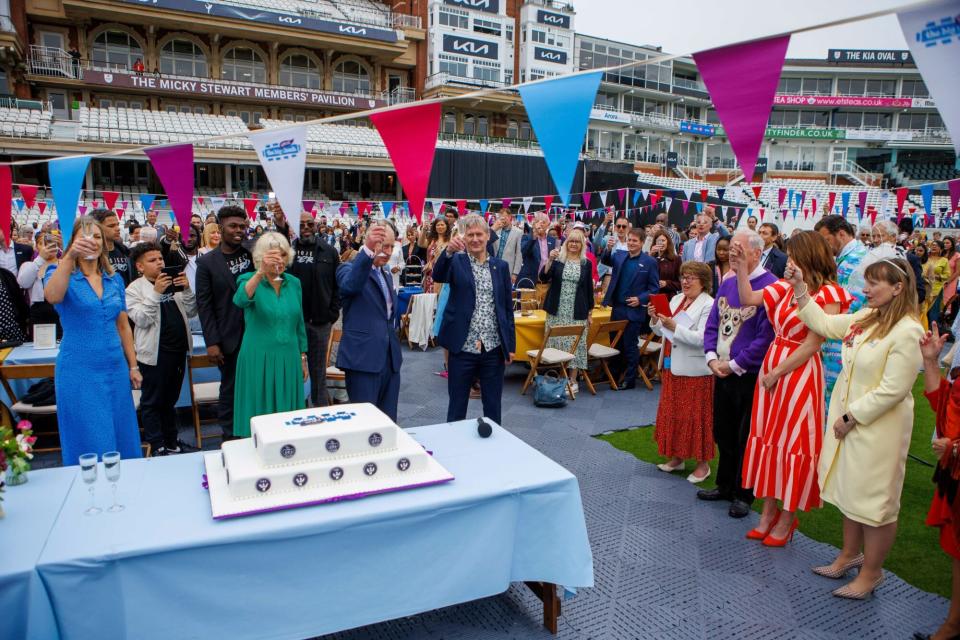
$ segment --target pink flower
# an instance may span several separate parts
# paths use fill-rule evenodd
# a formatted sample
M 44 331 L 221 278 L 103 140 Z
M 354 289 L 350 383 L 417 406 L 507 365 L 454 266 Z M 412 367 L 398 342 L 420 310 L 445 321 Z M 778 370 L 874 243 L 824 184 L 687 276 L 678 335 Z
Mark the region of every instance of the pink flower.
M 32 429 L 32 424 L 26 420 L 22 420 L 17 423 L 17 428 L 22 431 L 26 431 Z
M 27 443 L 31 445 L 35 444 L 38 438 L 35 436 L 31 436 L 27 438 L 26 439 Z

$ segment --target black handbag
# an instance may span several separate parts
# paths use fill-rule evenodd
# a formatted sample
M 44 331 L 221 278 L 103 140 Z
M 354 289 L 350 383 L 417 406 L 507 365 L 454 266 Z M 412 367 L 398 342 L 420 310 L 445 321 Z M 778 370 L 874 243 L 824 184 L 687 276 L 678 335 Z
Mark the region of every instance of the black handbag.
M 51 406 L 56 405 L 56 398 L 54 380 L 53 378 L 45 378 L 31 385 L 27 392 L 20 400 L 22 403 L 37 406 Z

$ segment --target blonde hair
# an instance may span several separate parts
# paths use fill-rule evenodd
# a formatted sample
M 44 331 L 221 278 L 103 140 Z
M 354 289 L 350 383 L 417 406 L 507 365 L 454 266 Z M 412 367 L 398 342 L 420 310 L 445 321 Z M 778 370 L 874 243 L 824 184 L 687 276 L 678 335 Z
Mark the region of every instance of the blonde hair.
M 270 231 L 263 233 L 258 239 L 254 247 L 252 254 L 255 267 L 258 271 L 261 268 L 262 260 L 267 251 L 271 250 L 271 245 L 274 243 L 280 244 L 279 249 L 284 252 L 286 258 L 285 262 L 288 267 L 292 263 L 294 258 L 294 253 L 286 237 L 279 233 Z
M 82 234 L 81 229 L 82 225 L 87 223 L 95 226 L 99 229 L 101 236 L 101 250 L 97 260 L 98 271 L 111 275 L 115 272 L 110 263 L 105 241 L 106 235 L 106 231 L 103 226 L 97 220 L 91 216 L 78 216 L 75 220 L 72 229 L 70 241 L 64 249 L 64 254 L 68 253 L 74 242 Z M 78 263 L 77 268 L 80 268 Z
M 581 247 L 578 259 L 581 260 L 585 259 L 587 250 L 585 236 L 581 229 L 573 229 L 568 235 L 561 248 L 558 259 L 560 262 L 565 263 L 568 258 L 568 243 L 572 240 L 579 240 Z
M 202 235 L 202 247 L 206 249 L 210 249 L 217 248 L 214 246 L 210 246 L 210 240 L 214 231 L 220 232 L 220 225 L 214 222 L 205 224 Z
M 913 271 L 908 262 L 901 258 L 885 258 L 869 265 L 864 272 L 865 279 L 875 281 L 884 281 L 891 285 L 903 284 L 902 292 L 883 307 L 875 308 L 873 312 L 857 323 L 860 329 L 865 333 L 869 331 L 870 338 L 879 339 L 885 337 L 904 316 L 918 318 L 917 290 Z

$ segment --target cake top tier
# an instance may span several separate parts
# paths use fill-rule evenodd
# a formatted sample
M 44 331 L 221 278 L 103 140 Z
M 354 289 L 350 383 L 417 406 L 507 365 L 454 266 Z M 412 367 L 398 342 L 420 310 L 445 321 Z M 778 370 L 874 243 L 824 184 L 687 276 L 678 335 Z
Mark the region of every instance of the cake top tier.
M 254 417 L 251 421 L 251 431 L 259 445 L 269 445 L 325 437 L 335 434 L 348 434 L 357 431 L 375 429 L 387 430 L 399 428 L 392 420 L 375 406 L 369 403 L 359 403 L 322 408 L 314 408 Z

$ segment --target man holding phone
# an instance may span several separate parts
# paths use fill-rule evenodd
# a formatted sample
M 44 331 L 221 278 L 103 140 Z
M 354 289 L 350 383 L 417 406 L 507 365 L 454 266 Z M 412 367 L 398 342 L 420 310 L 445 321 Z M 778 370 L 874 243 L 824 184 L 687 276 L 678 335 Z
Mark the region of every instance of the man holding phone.
M 141 413 L 145 439 L 151 446 L 151 456 L 162 456 L 196 450 L 178 439 L 175 407 L 183 381 L 187 355 L 192 346 L 189 325 L 190 318 L 197 316 L 196 298 L 181 267 L 165 267 L 161 250 L 158 245 L 140 244 L 131 251 L 130 259 L 142 277 L 136 279 L 126 288 L 127 312 L 134 325 L 134 340 L 138 366 L 142 377 Z

